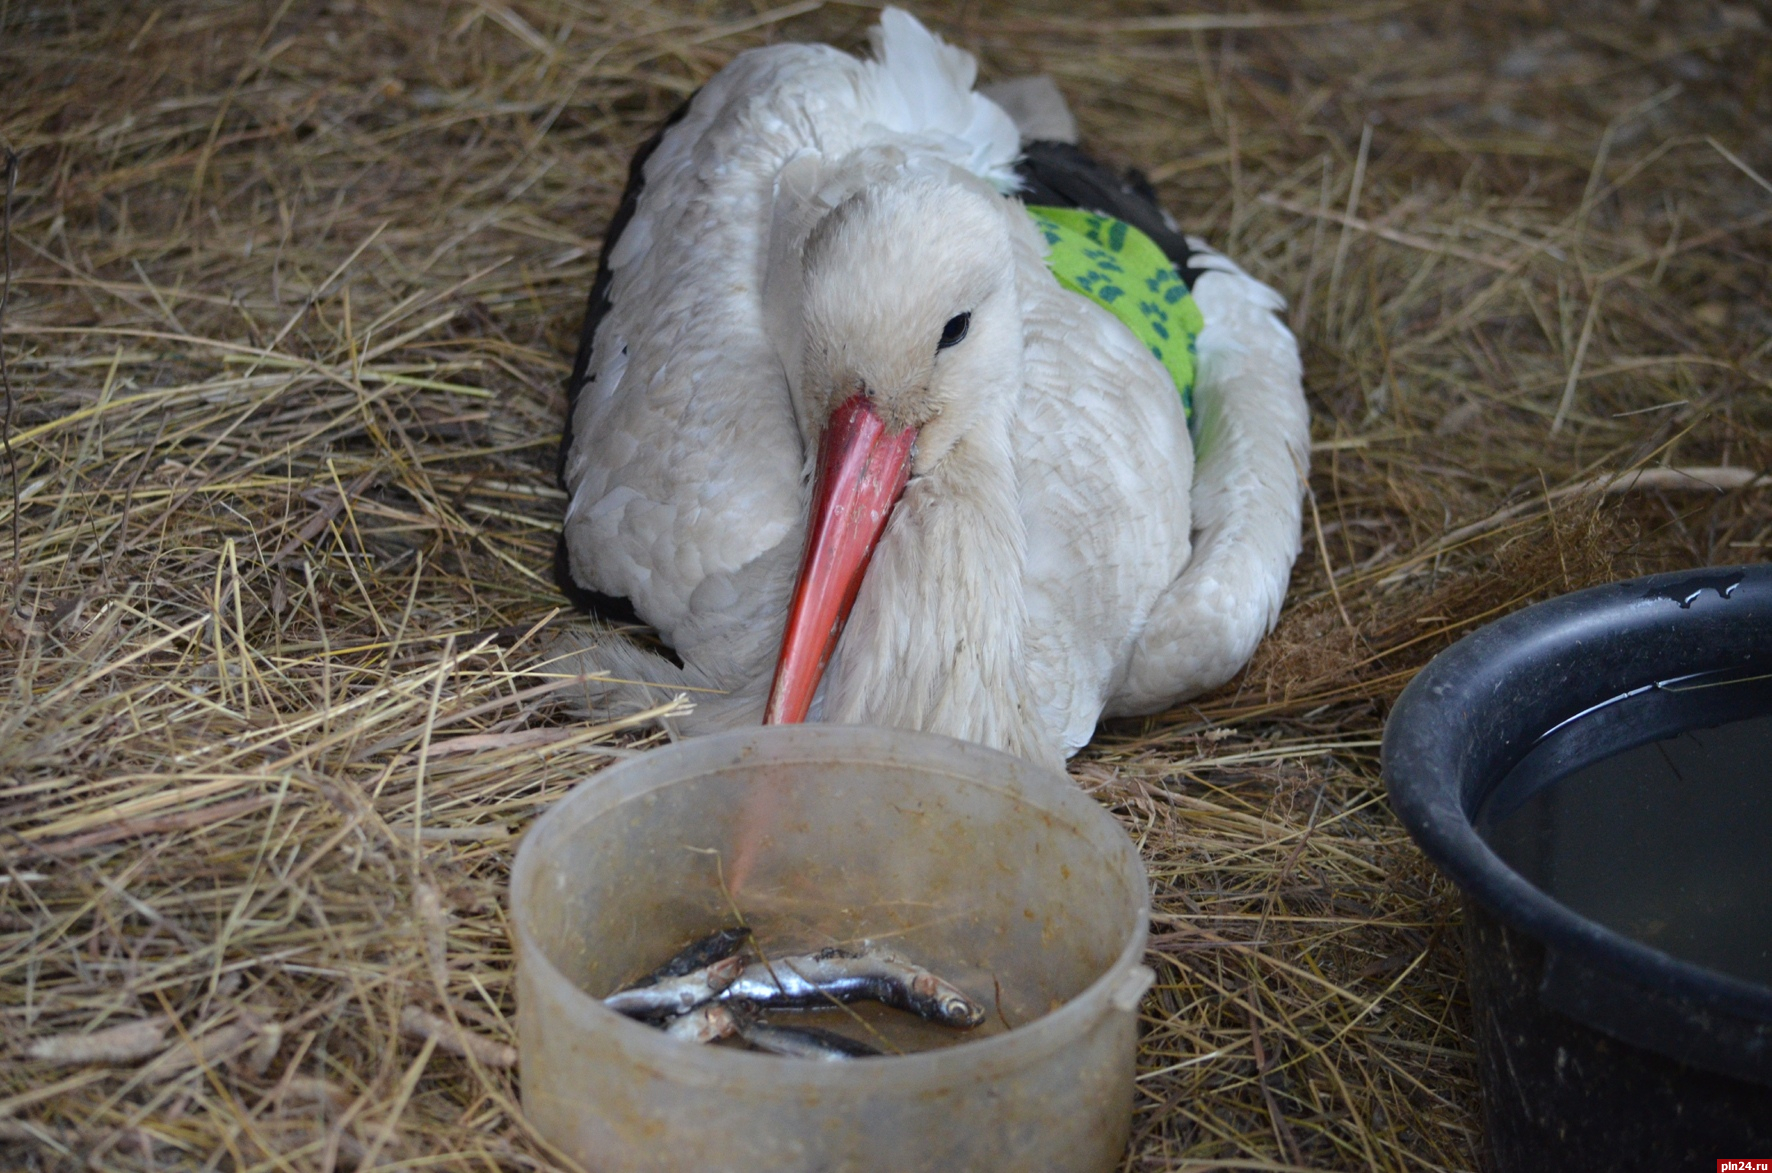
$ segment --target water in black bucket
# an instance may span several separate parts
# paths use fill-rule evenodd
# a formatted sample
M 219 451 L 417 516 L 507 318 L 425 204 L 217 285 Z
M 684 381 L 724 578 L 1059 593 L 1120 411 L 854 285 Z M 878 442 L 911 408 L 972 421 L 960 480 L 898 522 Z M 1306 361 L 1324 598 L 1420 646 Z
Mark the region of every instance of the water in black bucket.
M 1733 977 L 1772 987 L 1772 679 L 1704 674 L 1637 690 L 1572 718 L 1549 733 L 1501 783 L 1479 813 L 1477 831 L 1516 872 L 1572 910 L 1652 948 Z M 1632 730 L 1636 744 L 1617 753 L 1618 730 Z M 1678 728 L 1698 715 L 1699 725 Z M 1604 757 L 1590 758 L 1604 742 Z
M 1574 1168 L 1656 1173 L 1714 1170 L 1719 1156 L 1772 1153 L 1772 658 L 1772 565 L 1685 571 L 1596 587 L 1526 608 L 1473 633 L 1435 659 L 1404 691 L 1386 725 L 1383 768 L 1392 804 L 1418 844 L 1463 889 L 1472 1037 L 1483 1091 L 1485 1166 L 1494 1173 L 1557 1173 Z

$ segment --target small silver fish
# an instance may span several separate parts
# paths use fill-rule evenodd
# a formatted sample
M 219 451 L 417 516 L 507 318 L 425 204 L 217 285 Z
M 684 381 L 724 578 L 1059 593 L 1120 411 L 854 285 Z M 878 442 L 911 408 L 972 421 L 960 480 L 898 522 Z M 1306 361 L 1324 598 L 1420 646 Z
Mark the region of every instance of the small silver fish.
M 807 1027 L 792 1027 L 763 1022 L 741 1022 L 737 1023 L 736 1032 L 745 1042 L 760 1050 L 783 1056 L 830 1061 L 838 1061 L 882 1055 L 879 1050 L 865 1043 L 831 1031 Z
M 709 1001 L 686 1013 L 668 1020 L 663 1028 L 667 1035 L 684 1041 L 701 1044 L 711 1043 L 739 1033 L 741 1028 L 741 1015 L 732 1007 L 718 1001 Z
M 777 959 L 770 963 L 752 963 L 719 993 L 725 1001 L 744 1000 L 766 1008 L 812 1008 L 838 1002 L 872 1000 L 917 1014 L 924 1019 L 963 1029 L 975 1028 L 985 1018 L 985 1008 L 955 987 L 904 958 L 886 952 L 872 951 L 860 954 L 833 947 L 812 955 Z
M 723 960 L 737 953 L 751 936 L 751 929 L 745 925 L 734 928 L 725 928 L 697 939 L 652 972 L 632 983 L 629 988 L 649 987 L 669 978 L 684 976 Z
M 694 972 L 660 981 L 653 985 L 619 991 L 603 999 L 607 1007 L 630 1017 L 652 1019 L 685 1014 L 720 994 L 745 970 L 743 958 L 734 956 L 727 958 Z

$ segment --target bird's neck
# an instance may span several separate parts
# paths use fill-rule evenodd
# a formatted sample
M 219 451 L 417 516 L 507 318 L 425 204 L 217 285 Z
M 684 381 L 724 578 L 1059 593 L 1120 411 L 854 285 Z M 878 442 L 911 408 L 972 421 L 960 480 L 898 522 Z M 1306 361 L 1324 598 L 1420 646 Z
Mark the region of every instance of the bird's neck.
M 1004 418 L 981 421 L 928 474 L 912 479 L 875 553 L 828 674 L 823 720 L 918 728 L 998 745 L 1029 759 L 1062 762 L 1056 742 L 1045 733 L 1027 684 L 1023 651 L 1027 611 L 1023 593 L 1026 543 L 1005 411 Z

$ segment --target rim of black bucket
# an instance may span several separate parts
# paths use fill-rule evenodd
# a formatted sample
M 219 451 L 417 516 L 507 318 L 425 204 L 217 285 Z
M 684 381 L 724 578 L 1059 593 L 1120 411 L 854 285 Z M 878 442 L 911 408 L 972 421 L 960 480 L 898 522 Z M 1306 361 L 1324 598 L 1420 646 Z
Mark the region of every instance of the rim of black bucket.
M 1505 923 L 1601 970 L 1742 1016 L 1772 1023 L 1772 989 L 1681 960 L 1580 916 L 1516 873 L 1476 832 L 1474 820 L 1487 795 L 1545 734 L 1572 717 L 1638 687 L 1696 672 L 1772 666 L 1772 564 L 1667 573 L 1590 588 L 1536 604 L 1476 631 L 1436 657 L 1404 690 L 1386 724 L 1381 767 L 1392 808 L 1428 858 Z

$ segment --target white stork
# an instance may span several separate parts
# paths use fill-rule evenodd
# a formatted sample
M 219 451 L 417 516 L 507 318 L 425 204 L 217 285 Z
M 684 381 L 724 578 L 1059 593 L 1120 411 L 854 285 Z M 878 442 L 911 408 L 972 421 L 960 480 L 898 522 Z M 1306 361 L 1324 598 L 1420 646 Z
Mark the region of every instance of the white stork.
M 610 633 L 577 639 L 564 665 L 626 682 L 596 686 L 595 704 L 651 702 L 688 689 L 697 707 L 679 722 L 682 733 L 804 719 L 930 729 L 1056 764 L 1088 741 L 1100 716 L 1149 713 L 1230 679 L 1276 619 L 1297 549 L 1308 430 L 1296 341 L 1278 318 L 1279 296 L 1169 223 L 1147 198 L 1071 147 L 1047 151 L 1044 172 L 1008 112 L 973 88 L 975 61 L 891 7 L 873 32 L 874 60 L 860 60 L 824 45 L 782 44 L 742 53 L 708 83 L 639 157 L 608 239 L 581 346 L 560 472 L 569 497 L 559 563 L 565 585 L 607 614 L 633 614 L 653 627 L 674 658 Z M 1118 316 L 1057 281 L 1019 193 L 1029 186 L 1145 226 L 1189 277 L 1202 318 L 1192 434 L 1173 376 Z M 1032 85 L 1004 95 L 1033 133 L 1062 137 L 1070 118 L 1054 90 Z

